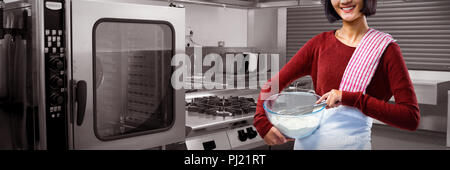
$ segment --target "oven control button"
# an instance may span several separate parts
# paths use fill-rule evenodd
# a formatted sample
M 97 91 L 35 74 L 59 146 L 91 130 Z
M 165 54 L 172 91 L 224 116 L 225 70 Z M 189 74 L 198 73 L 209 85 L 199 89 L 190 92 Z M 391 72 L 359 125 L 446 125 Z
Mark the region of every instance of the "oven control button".
M 57 93 L 53 93 L 50 97 L 51 103 L 55 105 L 59 105 L 63 104 L 64 100 L 63 96 L 62 96 Z
M 50 30 L 46 29 L 45 30 L 45 34 L 46 36 L 50 35 Z
M 240 141 L 245 142 L 246 141 L 248 137 L 244 130 L 239 130 L 238 133 L 238 137 Z
M 59 56 L 52 56 L 50 60 L 49 59 L 49 63 L 52 68 L 60 70 L 64 68 L 64 63 L 60 60 Z
M 50 82 L 52 86 L 56 88 L 61 87 L 63 87 L 64 83 L 64 82 L 60 77 L 55 75 L 56 76 L 52 76 L 50 79 Z
M 216 144 L 214 140 L 206 142 L 204 142 L 203 145 L 204 150 L 213 150 L 217 148 Z
M 254 130 L 252 129 L 254 128 L 250 127 L 245 130 L 247 130 L 247 134 L 249 139 L 253 139 L 253 138 L 257 137 L 258 133 Z

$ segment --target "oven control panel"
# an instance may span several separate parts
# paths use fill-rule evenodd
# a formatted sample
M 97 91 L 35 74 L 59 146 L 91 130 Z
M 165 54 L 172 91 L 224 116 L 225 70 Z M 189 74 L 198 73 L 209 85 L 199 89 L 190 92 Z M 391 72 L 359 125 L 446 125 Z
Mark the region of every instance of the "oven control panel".
M 47 150 L 55 149 L 60 150 L 67 149 L 68 145 L 67 134 L 67 99 L 68 83 L 66 74 L 67 70 L 67 64 L 65 40 L 65 19 L 64 0 L 44 0 L 44 28 L 42 33 L 44 40 L 45 69 L 46 93 L 46 120 L 47 142 Z

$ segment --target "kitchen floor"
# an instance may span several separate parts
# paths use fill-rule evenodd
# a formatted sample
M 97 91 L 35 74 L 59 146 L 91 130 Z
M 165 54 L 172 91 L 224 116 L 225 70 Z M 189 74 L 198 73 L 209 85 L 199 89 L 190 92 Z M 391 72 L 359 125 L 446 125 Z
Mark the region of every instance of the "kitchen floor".
M 391 127 L 384 125 L 374 124 L 372 128 L 372 150 L 445 150 L 450 149 L 446 147 L 446 133 L 442 132 L 435 132 L 422 130 L 418 130 L 413 132 L 399 129 Z

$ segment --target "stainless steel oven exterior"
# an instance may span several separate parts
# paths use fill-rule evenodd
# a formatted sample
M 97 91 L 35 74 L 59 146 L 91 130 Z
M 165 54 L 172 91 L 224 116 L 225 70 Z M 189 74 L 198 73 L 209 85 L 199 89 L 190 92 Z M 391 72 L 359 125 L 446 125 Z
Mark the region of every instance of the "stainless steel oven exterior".
M 94 83 L 93 70 L 94 53 L 93 48 L 94 28 L 99 28 L 98 24 L 103 21 L 108 22 L 144 24 L 147 23 L 165 24 L 171 27 L 173 35 L 173 47 L 174 53 L 184 53 L 184 47 L 185 37 L 184 33 L 185 25 L 185 13 L 184 9 L 156 6 L 142 5 L 144 4 L 81 0 L 73 0 L 66 6 L 70 5 L 71 20 L 70 27 L 71 37 L 72 73 L 74 82 L 84 80 L 87 82 L 87 98 L 84 122 L 80 125 L 74 122 L 72 132 L 70 143 L 71 148 L 78 149 L 144 149 L 185 140 L 185 124 L 184 91 L 176 89 L 173 93 L 173 104 L 174 122 L 165 129 L 153 134 L 146 134 L 121 138 L 122 139 L 100 139 L 98 132 L 94 131 L 95 120 L 94 91 Z M 166 81 L 170 82 L 170 77 L 166 77 Z M 105 30 L 109 27 L 105 25 Z M 171 58 L 173 56 L 165 56 Z
M 24 54 L 17 54 L 15 58 L 26 60 L 25 64 L 7 70 L 7 74 L 11 76 L 14 69 L 24 69 L 24 74 L 13 79 L 21 86 L 3 85 L 0 92 L 8 92 L 15 88 L 20 94 L 1 94 L 1 115 L 6 111 L 2 109 L 14 101 L 7 98 L 22 96 L 23 100 L 19 101 L 19 114 L 7 113 L 3 115 L 13 115 L 16 129 L 11 136 L 12 140 L 21 145 L 5 149 L 146 149 L 185 140 L 185 128 L 184 91 L 171 89 L 170 83 L 170 60 L 174 54 L 184 53 L 185 9 L 160 6 L 153 6 L 142 0 L 129 1 L 122 0 L 22 0 L 7 4 L 9 11 L 5 11 L 5 18 L 16 21 L 22 11 L 28 11 L 27 38 L 19 37 L 12 48 L 22 49 Z M 109 112 L 101 110 L 104 105 L 98 103 L 104 100 L 122 103 L 123 114 L 133 112 L 133 116 L 122 116 L 113 124 L 118 131 L 100 127 L 105 122 L 101 118 L 108 117 Z M 98 91 L 108 84 L 105 76 L 110 76 L 102 66 L 108 63 L 101 59 L 114 58 L 121 66 L 122 74 L 118 74 L 121 86 L 116 86 L 117 91 Z M 154 73 L 160 73 L 164 75 L 151 74 L 155 77 L 153 94 L 147 93 L 153 86 L 136 90 L 131 88 L 130 82 L 137 79 L 130 76 L 140 75 L 141 79 L 136 80 L 138 85 L 145 84 L 148 73 L 137 74 L 131 71 L 141 68 L 152 69 Z M 137 123 L 147 122 L 148 126 L 130 129 L 128 122 Z M 122 48 L 112 54 L 107 53 L 113 42 Z M 11 46 L 8 35 L 2 42 L 2 54 L 5 50 L 7 45 Z M 126 41 L 108 41 L 112 37 L 127 38 L 127 36 L 135 37 Z M 106 97 L 113 92 L 121 93 L 121 98 Z M 157 115 L 160 124 L 150 123 L 153 119 L 151 115 Z M 117 37 L 111 29 L 111 25 L 118 29 Z M 142 39 L 135 31 L 142 31 Z M 155 69 L 150 67 L 161 64 Z M 149 43 L 149 49 L 144 43 Z M 148 95 L 157 96 L 152 98 Z

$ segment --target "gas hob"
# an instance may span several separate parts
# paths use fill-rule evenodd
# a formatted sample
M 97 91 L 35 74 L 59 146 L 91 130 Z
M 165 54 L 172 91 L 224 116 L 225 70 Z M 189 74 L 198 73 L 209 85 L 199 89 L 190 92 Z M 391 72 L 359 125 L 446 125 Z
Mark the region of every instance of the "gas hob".
M 191 93 L 186 94 L 186 125 L 193 130 L 223 128 L 223 126 L 230 126 L 229 124 L 246 121 L 248 124 L 252 124 L 254 115 L 256 108 L 256 103 L 259 92 L 258 90 L 220 90 L 215 91 L 207 91 Z
M 207 97 L 195 98 L 190 102 L 186 104 L 186 109 L 191 112 L 203 113 L 204 114 L 216 116 L 233 116 L 247 114 L 251 113 L 255 113 L 256 107 L 255 99 L 247 97 L 241 97 L 233 96 L 226 98 L 224 97 L 211 96 Z
M 219 150 L 240 149 L 251 149 L 255 147 L 264 146 L 264 142 L 252 125 L 254 114 L 256 110 L 256 103 L 259 91 L 255 90 L 225 90 L 221 91 L 209 91 L 190 93 L 186 94 L 186 126 L 191 128 L 191 132 L 187 135 L 186 144 L 188 150 L 211 150 L 215 149 Z

